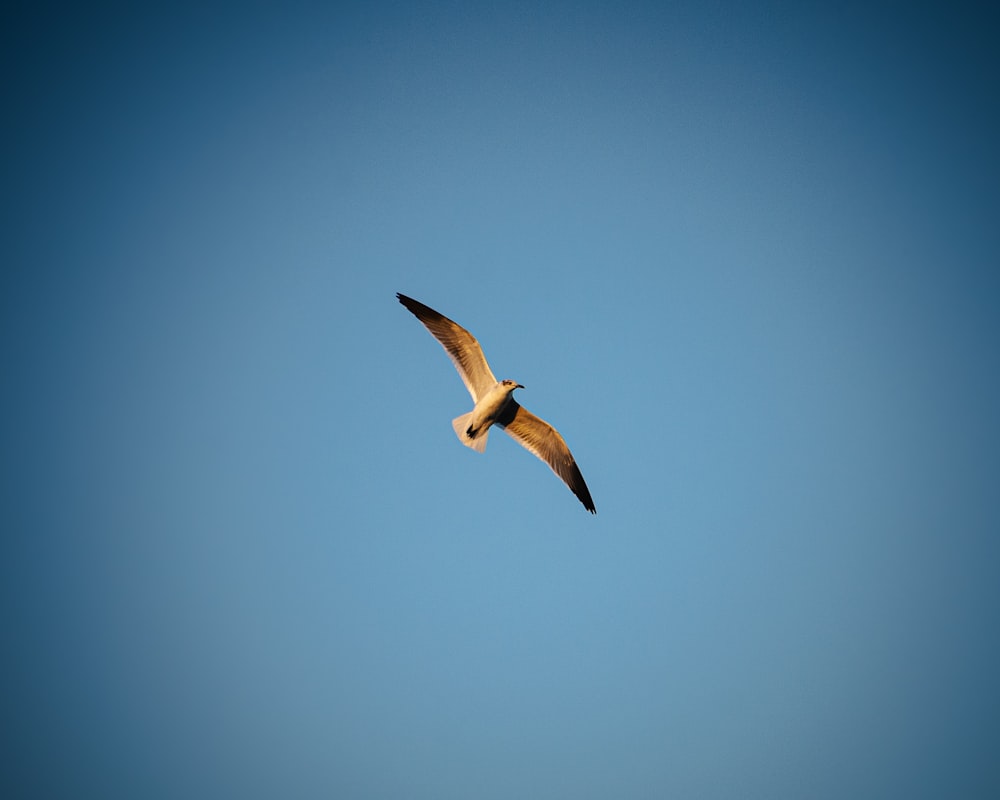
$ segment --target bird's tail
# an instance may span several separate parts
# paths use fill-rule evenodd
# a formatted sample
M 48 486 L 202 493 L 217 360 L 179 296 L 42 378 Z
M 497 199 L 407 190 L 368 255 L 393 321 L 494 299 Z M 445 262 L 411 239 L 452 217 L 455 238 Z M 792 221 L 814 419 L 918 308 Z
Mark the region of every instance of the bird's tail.
M 452 422 L 453 427 L 460 441 L 465 445 L 482 454 L 485 450 L 489 431 L 489 427 L 482 428 L 476 433 L 475 437 L 469 436 L 468 431 L 472 415 L 472 411 L 455 418 Z

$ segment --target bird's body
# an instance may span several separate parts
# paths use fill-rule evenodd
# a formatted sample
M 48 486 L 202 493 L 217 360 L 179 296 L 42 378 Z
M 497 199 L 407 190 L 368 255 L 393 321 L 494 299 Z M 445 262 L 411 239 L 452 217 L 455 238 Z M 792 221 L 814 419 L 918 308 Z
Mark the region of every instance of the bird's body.
M 489 429 L 501 416 L 513 399 L 512 394 L 515 389 L 524 387 L 510 380 L 504 380 L 499 382 L 477 401 L 472 411 L 453 419 L 453 426 L 462 444 L 484 453 Z
M 516 441 L 548 464 L 580 500 L 588 511 L 596 514 L 596 508 L 580 471 L 562 436 L 553 427 L 518 404 L 513 397 L 513 391 L 524 386 L 509 379 L 498 381 L 489 366 L 478 342 L 467 330 L 427 306 L 401 294 L 396 297 L 438 339 L 453 362 L 476 406 L 471 411 L 454 419 L 452 425 L 461 442 L 480 453 L 484 452 L 490 427 L 497 424 Z

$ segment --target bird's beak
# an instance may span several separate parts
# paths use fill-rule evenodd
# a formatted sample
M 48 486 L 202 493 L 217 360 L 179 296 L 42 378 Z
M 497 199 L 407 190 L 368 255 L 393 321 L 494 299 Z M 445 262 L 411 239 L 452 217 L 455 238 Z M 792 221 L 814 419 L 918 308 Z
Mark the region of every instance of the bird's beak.
M 524 386 L 520 384 L 516 384 L 516 387 L 514 388 L 521 388 L 521 389 L 525 388 Z

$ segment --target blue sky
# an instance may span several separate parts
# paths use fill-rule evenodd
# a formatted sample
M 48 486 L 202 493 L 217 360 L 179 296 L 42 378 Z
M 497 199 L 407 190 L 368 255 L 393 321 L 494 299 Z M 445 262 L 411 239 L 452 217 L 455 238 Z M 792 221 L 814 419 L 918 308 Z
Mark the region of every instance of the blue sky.
M 57 10 L 38 5 L 10 13 L 3 35 L 5 200 L 0 320 L 3 381 L 0 588 L 4 646 L 4 796 L 481 798 L 992 797 L 1000 790 L 998 414 L 998 179 L 995 27 L 963 6 L 771 3 L 517 4 L 386 4 Z M 539 460 L 497 434 L 483 457 L 459 445 L 449 424 L 471 401 L 439 346 L 393 296 L 398 290 L 442 311 L 478 336 L 497 375 L 525 384 L 519 401 L 561 429 L 598 505 L 593 518 Z

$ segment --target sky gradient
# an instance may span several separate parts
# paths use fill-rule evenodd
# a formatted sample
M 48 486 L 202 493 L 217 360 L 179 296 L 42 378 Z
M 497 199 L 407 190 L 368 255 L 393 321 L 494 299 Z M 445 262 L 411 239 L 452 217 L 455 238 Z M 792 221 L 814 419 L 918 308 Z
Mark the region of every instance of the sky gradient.
M 1000 168 L 995 24 L 960 4 L 548 3 L 310 4 L 64 10 L 38 3 L 11 12 L 3 28 L 5 206 L 1 282 L 0 608 L 5 636 L 2 703 L 3 797 L 679 798 L 985 798 L 1000 795 L 1000 383 Z M 402 291 L 461 323 L 479 339 L 497 376 L 525 384 L 517 399 L 565 435 L 599 510 L 593 518 L 542 462 L 499 434 L 481 456 L 458 443 L 449 422 L 472 403 L 440 346 L 394 298 Z

